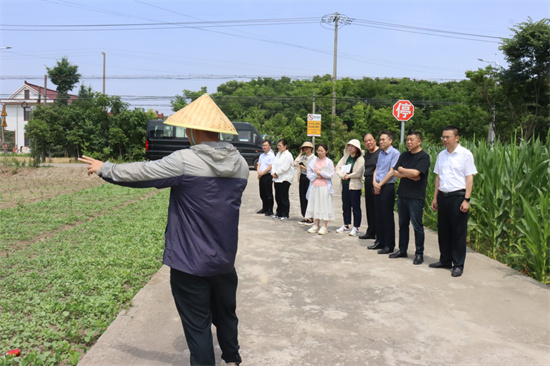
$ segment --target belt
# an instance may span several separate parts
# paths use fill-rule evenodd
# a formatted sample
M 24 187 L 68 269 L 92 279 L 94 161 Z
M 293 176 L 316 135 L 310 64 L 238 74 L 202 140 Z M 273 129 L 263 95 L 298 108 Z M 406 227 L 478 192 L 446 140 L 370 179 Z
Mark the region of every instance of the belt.
M 464 189 L 455 191 L 449 192 L 438 191 L 440 192 L 438 193 L 444 196 L 461 196 L 465 195 L 466 190 Z

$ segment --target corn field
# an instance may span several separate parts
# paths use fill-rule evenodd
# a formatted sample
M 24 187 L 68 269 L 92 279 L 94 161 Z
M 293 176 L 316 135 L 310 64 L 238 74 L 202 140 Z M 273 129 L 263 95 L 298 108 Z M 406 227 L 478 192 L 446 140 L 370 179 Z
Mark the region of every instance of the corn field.
M 478 252 L 497 260 L 546 284 L 550 283 L 550 138 L 546 138 L 546 144 L 538 140 L 505 145 L 497 142 L 493 144 L 460 142 L 473 153 L 478 173 L 474 178 L 469 225 L 469 246 Z M 424 224 L 432 229 L 437 230 L 437 213 L 429 207 L 433 199 L 435 176 L 433 169 L 438 154 L 444 147 L 425 145 L 424 150 L 430 154 L 432 166 L 428 184 L 424 214 Z

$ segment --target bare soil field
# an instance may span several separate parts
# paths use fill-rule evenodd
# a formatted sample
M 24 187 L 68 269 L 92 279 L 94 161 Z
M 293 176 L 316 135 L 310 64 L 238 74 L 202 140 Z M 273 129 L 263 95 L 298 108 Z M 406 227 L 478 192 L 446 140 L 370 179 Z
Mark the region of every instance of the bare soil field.
M 104 184 L 103 180 L 95 175 L 88 177 L 85 166 L 79 167 L 42 167 L 38 168 L 5 166 L 0 166 L 0 208 L 3 209 L 17 206 L 19 204 L 26 204 L 58 196 L 62 194 L 69 193 L 93 187 Z

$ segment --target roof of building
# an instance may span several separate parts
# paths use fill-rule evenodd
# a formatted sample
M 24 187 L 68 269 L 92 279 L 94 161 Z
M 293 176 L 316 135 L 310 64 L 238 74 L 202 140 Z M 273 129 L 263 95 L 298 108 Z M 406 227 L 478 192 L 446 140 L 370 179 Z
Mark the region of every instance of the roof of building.
M 44 91 L 44 87 L 42 86 L 37 85 L 29 83 L 25 80 L 24 84 L 35 90 L 35 91 L 41 95 L 43 95 Z M 53 89 L 46 88 L 46 95 L 47 99 L 55 100 L 58 98 L 58 94 L 60 94 L 55 90 L 51 90 Z M 69 94 L 69 100 L 73 100 L 78 99 L 78 95 Z

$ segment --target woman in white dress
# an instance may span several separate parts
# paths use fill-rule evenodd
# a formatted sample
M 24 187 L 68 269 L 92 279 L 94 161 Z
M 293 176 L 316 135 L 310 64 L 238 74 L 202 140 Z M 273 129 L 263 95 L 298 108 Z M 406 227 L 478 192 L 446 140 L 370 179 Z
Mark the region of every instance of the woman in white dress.
M 310 233 L 317 233 L 324 236 L 328 232 L 327 225 L 329 220 L 335 220 L 332 198 L 333 190 L 331 180 L 334 174 L 334 165 L 331 159 L 327 158 L 328 148 L 326 144 L 320 144 L 317 150 L 318 157 L 312 159 L 308 166 L 307 172 L 307 176 L 310 181 L 310 183 L 307 195 L 308 203 L 306 211 L 306 217 L 310 217 L 314 219 L 314 225 L 307 231 Z M 321 227 L 321 220 L 323 223 Z

